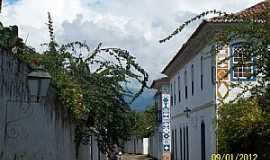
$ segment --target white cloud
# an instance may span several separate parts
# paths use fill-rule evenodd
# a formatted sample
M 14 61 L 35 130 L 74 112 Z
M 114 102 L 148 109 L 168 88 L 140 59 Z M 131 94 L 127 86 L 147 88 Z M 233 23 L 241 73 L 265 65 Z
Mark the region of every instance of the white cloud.
M 47 21 L 47 12 L 51 11 L 56 30 L 56 36 L 59 41 L 64 42 L 79 40 L 83 41 L 85 40 L 94 47 L 98 42 L 102 41 L 104 45 L 124 48 L 130 50 L 133 55 L 137 57 L 138 61 L 149 73 L 152 79 L 159 77 L 161 71 L 164 67 L 175 54 L 182 44 L 188 37 L 196 25 L 196 24 L 171 40 L 164 44 L 159 44 L 158 40 L 169 34 L 174 29 L 188 18 L 205 10 L 214 9 L 224 10 L 234 12 L 252 5 L 262 0 L 182 0 L 171 0 L 167 1 L 161 0 L 45 0 L 20 0 L 15 3 L 4 7 L 0 19 L 6 25 L 19 25 L 20 31 L 20 36 L 25 39 L 29 33 L 28 43 L 35 47 L 39 47 L 39 44 L 46 42 L 48 38 L 47 28 L 45 24 Z

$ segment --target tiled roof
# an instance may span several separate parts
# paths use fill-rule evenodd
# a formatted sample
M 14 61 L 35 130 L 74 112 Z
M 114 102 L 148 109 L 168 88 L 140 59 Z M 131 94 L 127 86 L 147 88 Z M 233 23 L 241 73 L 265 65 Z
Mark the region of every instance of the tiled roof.
M 264 12 L 268 9 L 270 9 L 270 0 L 266 0 L 264 1 L 246 9 L 240 12 L 233 14 L 231 14 L 223 16 L 215 17 L 208 20 L 210 22 L 237 22 L 241 21 L 241 18 L 247 18 L 252 17 L 256 20 L 260 20 L 260 17 L 258 15 L 262 14 Z
M 268 8 L 266 7 L 269 7 L 270 2 L 269 0 L 265 0 L 267 1 L 264 1 L 256 5 L 246 9 L 243 11 L 237 14 L 244 17 L 249 17 L 247 16 L 259 14 L 263 12 Z
M 204 20 L 191 36 L 187 42 L 183 44 L 183 45 L 176 55 L 173 58 L 166 66 L 161 73 L 166 74 L 167 70 L 171 67 L 176 60 L 178 56 L 180 56 L 187 46 L 190 45 L 190 42 L 192 38 L 196 37 L 196 36 L 204 26 L 209 23 L 224 23 L 237 22 L 241 22 L 241 18 L 243 18 L 253 16 L 257 20 L 261 21 L 260 20 L 259 18 L 256 18 L 256 16 L 262 13 L 268 9 L 270 9 L 270 0 L 266 0 L 264 1 L 246 9 L 237 13 L 224 16 L 215 17 L 207 20 Z
M 156 89 L 162 84 L 164 84 L 169 83 L 169 79 L 166 77 L 164 77 L 153 81 L 151 87 L 151 88 L 155 88 Z

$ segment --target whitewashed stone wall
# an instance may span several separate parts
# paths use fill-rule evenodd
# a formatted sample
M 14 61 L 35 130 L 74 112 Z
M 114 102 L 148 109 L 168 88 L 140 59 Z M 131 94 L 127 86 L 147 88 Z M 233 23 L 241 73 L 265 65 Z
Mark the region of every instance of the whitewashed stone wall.
M 162 148 L 163 150 L 161 140 L 161 134 L 159 130 L 159 128 L 156 128 L 153 133 L 149 138 L 149 155 L 155 159 L 160 160 L 161 160 L 162 152 Z
M 124 151 L 125 153 L 136 154 L 148 154 L 148 150 L 149 144 L 146 145 L 145 143 L 148 142 L 148 138 L 140 138 L 136 136 L 131 136 L 128 141 L 125 142 L 124 147 Z M 147 149 L 147 153 L 146 151 Z
M 105 159 L 103 155 L 99 156 L 95 139 L 93 141 L 93 147 L 87 146 L 80 146 L 79 155 L 77 158 L 74 140 L 74 124 L 70 122 L 70 117 L 59 104 L 52 90 L 50 90 L 47 98 L 44 103 L 32 103 L 28 102 L 28 92 L 26 75 L 30 70 L 27 65 L 22 63 L 10 53 L 4 50 L 0 49 L 0 160 L 73 160 L 77 159 L 84 160 L 101 160 Z
M 201 152 L 202 148 L 201 141 L 201 124 L 204 123 L 205 127 L 205 154 L 206 159 L 210 159 L 212 153 L 214 153 L 216 149 L 215 122 L 216 100 L 216 96 L 215 69 L 212 73 L 212 69 L 216 64 L 214 56 L 210 52 L 211 46 L 207 46 L 201 51 L 181 68 L 180 67 L 173 77 L 170 77 L 170 83 L 172 86 L 171 95 L 173 95 L 173 100 L 175 101 L 171 107 L 171 132 L 173 140 L 172 141 L 172 160 L 177 160 L 181 159 L 190 160 L 196 160 L 201 159 Z M 194 91 L 192 95 L 192 65 L 194 73 L 193 72 Z M 191 110 L 188 117 L 184 111 L 187 106 Z M 203 87 L 201 87 L 201 73 L 203 76 Z M 188 88 L 187 93 L 187 99 L 185 93 L 185 86 L 189 87 Z M 179 102 L 179 88 L 181 91 L 181 99 Z M 178 78 L 180 75 L 180 81 L 178 84 Z M 184 76 L 186 71 L 186 77 Z

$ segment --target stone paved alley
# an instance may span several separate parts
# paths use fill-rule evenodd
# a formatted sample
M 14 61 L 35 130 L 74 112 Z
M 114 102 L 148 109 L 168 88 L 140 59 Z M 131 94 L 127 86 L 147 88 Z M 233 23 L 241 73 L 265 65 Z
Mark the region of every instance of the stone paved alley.
M 122 158 L 122 160 L 151 160 L 153 159 L 146 156 L 147 155 L 142 155 L 128 154 L 124 154 Z

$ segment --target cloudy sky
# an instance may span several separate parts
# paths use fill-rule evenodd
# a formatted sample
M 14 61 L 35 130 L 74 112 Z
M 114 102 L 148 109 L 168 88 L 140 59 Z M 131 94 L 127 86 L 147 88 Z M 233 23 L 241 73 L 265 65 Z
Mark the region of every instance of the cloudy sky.
M 49 41 L 46 23 L 47 21 L 47 11 L 51 12 L 56 30 L 56 40 L 63 43 L 77 40 L 82 41 L 86 41 L 90 46 L 94 47 L 98 42 L 102 42 L 106 46 L 120 47 L 128 50 L 136 57 L 138 62 L 148 71 L 151 80 L 161 77 L 160 72 L 170 60 L 185 41 L 196 26 L 196 24 L 192 25 L 182 33 L 166 43 L 159 45 L 158 40 L 169 34 L 179 25 L 189 18 L 203 11 L 214 9 L 223 10 L 229 12 L 235 12 L 253 5 L 263 0 L 3 0 L 4 2 L 0 17 L 0 21 L 6 26 L 15 24 L 19 26 L 20 37 L 24 39 L 28 36 L 27 44 L 37 48 L 40 47 L 40 44 Z

